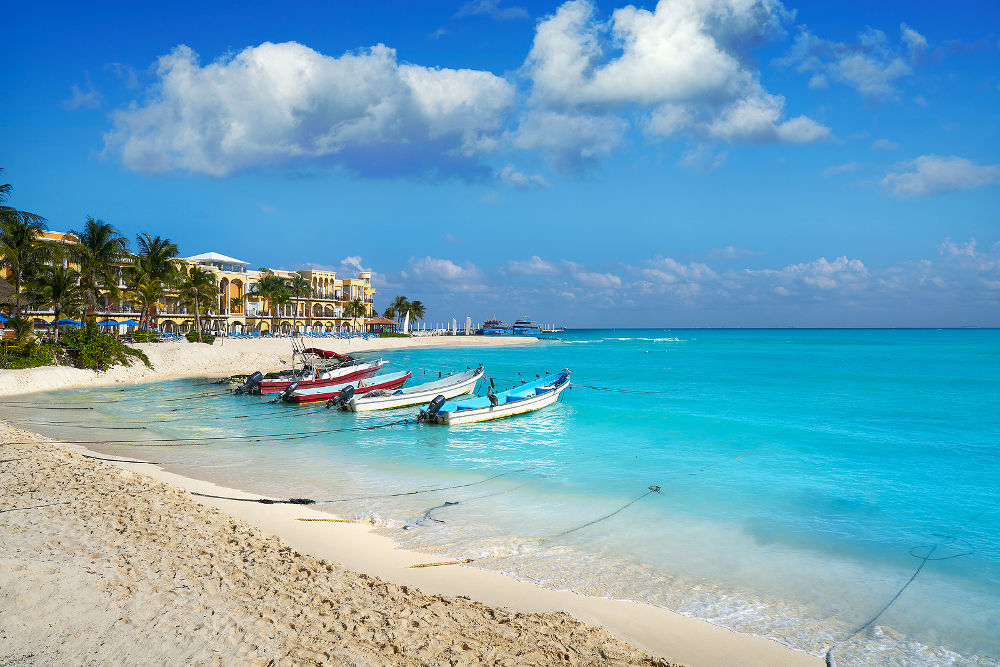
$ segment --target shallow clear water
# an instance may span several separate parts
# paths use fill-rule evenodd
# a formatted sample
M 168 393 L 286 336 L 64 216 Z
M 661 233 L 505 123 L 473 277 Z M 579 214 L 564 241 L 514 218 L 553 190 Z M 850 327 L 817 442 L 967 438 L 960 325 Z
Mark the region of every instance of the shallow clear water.
M 412 369 L 415 380 L 482 362 L 500 389 L 543 372 L 572 368 L 574 385 L 561 403 L 527 416 L 458 428 L 407 424 L 372 430 L 333 430 L 378 425 L 416 414 L 416 408 L 356 415 L 310 406 L 273 405 L 258 397 L 235 397 L 199 380 L 52 392 L 39 400 L 95 410 L 35 410 L 6 405 L 1 413 L 39 431 L 80 440 L 194 438 L 181 446 L 105 447 L 104 451 L 169 463 L 177 472 L 260 493 L 343 501 L 321 506 L 342 516 L 379 518 L 384 532 L 406 546 L 454 557 L 478 557 L 477 566 L 498 569 L 549 586 L 650 602 L 741 631 L 768 636 L 818 655 L 837 642 L 834 656 L 844 664 L 995 664 L 1000 654 L 1000 495 L 1000 330 L 607 330 L 574 332 L 536 346 L 500 349 L 429 349 L 386 353 L 387 370 Z M 915 580 L 871 627 L 843 641 L 881 609 L 909 579 L 928 553 L 932 556 Z M 388 494 L 466 484 L 460 488 L 392 497 Z

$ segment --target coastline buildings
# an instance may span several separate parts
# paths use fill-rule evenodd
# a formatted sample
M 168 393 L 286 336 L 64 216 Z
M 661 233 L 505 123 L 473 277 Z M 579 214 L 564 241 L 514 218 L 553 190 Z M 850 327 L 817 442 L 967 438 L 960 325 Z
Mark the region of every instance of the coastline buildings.
M 336 272 L 316 270 L 291 271 L 279 270 L 251 270 L 248 262 L 215 252 L 209 252 L 175 260 L 184 271 L 193 265 L 213 273 L 220 291 L 216 303 L 202 315 L 202 325 L 205 331 L 233 333 L 257 331 L 261 332 L 326 331 L 366 330 L 368 320 L 374 317 L 373 301 L 375 290 L 371 283 L 371 272 L 359 271 L 356 277 L 338 278 Z M 194 312 L 181 301 L 176 290 L 168 290 L 164 298 L 156 305 L 155 314 L 146 316 L 148 328 L 163 331 L 186 333 L 194 328 Z M 297 275 L 301 275 L 309 285 L 309 295 L 292 296 L 287 303 L 275 303 L 254 293 L 255 284 L 270 273 L 289 282 Z M 98 320 L 110 319 L 115 320 L 138 319 L 141 315 L 141 304 L 127 295 L 127 266 L 123 265 L 118 272 L 118 286 L 122 291 L 122 299 L 113 300 L 106 294 L 97 311 Z M 39 238 L 45 241 L 70 245 L 77 243 L 73 235 L 65 232 L 43 231 Z M 35 321 L 36 326 L 51 320 L 52 311 L 28 307 L 24 311 L 25 316 Z M 347 317 L 347 304 L 356 300 L 363 305 L 364 315 Z M 71 267 L 73 261 L 62 260 Z

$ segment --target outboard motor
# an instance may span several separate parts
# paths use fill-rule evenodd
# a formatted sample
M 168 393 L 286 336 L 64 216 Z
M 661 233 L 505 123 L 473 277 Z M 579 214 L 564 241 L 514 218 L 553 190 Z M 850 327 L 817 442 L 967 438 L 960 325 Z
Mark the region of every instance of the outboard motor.
M 237 395 L 241 395 L 253 393 L 263 379 L 263 375 L 260 371 L 256 371 L 247 378 L 243 385 L 238 387 L 233 391 Z
M 426 410 L 422 410 L 418 413 L 417 422 L 425 421 L 432 422 L 441 408 L 446 403 L 446 398 L 442 395 L 438 395 L 430 402 Z
M 280 400 L 287 400 L 292 393 L 298 388 L 299 384 L 298 382 L 291 382 L 286 388 L 279 397 Z
M 338 407 L 347 405 L 355 395 L 355 388 L 353 385 L 349 385 L 341 390 L 336 400 Z

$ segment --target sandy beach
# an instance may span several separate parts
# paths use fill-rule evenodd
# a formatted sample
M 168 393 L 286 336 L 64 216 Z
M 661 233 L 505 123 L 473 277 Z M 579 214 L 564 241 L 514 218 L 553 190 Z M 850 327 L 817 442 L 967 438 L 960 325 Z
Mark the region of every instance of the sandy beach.
M 53 442 L 0 421 L 0 664 L 455 664 L 820 665 L 821 660 L 767 639 L 737 633 L 653 606 L 552 590 L 463 564 L 416 568 L 439 559 L 427 554 L 403 550 L 365 524 L 335 522 L 336 516 L 303 506 L 241 502 L 192 496 L 189 491 L 242 498 L 248 494 L 172 474 L 154 465 L 110 462 L 91 458 L 84 448 Z M 0 394 L 94 383 L 128 383 L 195 375 L 221 375 L 280 366 L 290 343 L 281 341 L 231 341 L 211 347 L 180 344 L 145 346 L 156 368 L 117 369 L 100 375 L 69 369 L 6 371 L 0 377 Z M 532 342 L 458 337 L 454 339 L 392 339 L 323 345 L 342 352 L 417 345 L 494 345 Z

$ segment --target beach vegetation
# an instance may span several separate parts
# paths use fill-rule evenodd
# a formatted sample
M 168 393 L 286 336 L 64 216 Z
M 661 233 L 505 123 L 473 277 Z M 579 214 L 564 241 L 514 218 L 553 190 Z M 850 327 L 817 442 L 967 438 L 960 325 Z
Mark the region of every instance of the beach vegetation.
M 357 330 L 357 317 L 365 317 L 367 314 L 367 307 L 358 297 L 345 305 L 344 310 L 344 315 L 353 319 L 353 328 Z
M 117 300 L 121 298 L 121 265 L 132 262 L 132 257 L 128 250 L 128 241 L 112 225 L 88 216 L 83 229 L 71 232 L 79 241 L 70 248 L 71 255 L 78 266 L 80 287 L 83 291 L 86 304 L 85 318 L 89 326 L 94 320 L 94 315 L 101 299 Z
M 426 315 L 426 309 L 420 300 L 411 301 L 409 311 L 411 318 L 415 321 L 419 321 L 424 319 Z
M 268 273 L 259 279 L 251 288 L 249 294 L 268 301 L 270 306 L 270 313 L 272 321 L 271 330 L 275 329 L 276 320 L 279 306 L 289 303 L 291 296 L 287 285 L 284 280 L 272 273 Z
M 59 355 L 65 358 L 76 367 L 103 371 L 115 365 L 131 366 L 134 361 L 142 361 L 147 367 L 152 368 L 151 362 L 143 352 L 130 346 L 118 339 L 98 332 L 97 327 L 89 324 L 79 328 L 68 328 L 59 344 L 51 343 Z
M 409 335 L 397 332 L 386 331 L 382 331 L 377 335 L 381 338 L 409 338 Z
M 201 317 L 202 313 L 206 313 L 214 304 L 219 292 L 219 288 L 217 284 L 213 273 L 205 269 L 196 266 L 191 268 L 182 278 L 179 287 L 179 295 L 182 302 L 193 310 L 195 321 L 195 332 L 202 332 Z
M 5 347 L 3 354 L 0 358 L 0 368 L 9 369 L 24 369 L 45 366 L 50 366 L 56 363 L 54 355 L 54 345 L 40 344 L 32 341 L 25 345 L 14 348 Z
M 189 331 L 185 336 L 188 341 L 194 343 L 198 342 L 205 343 L 210 345 L 214 343 L 215 337 L 214 335 L 206 332 Z
M 399 295 L 394 298 L 389 307 L 393 314 L 392 319 L 402 320 L 410 309 L 410 301 L 404 296 Z
M 128 295 L 141 303 L 140 322 L 152 320 L 154 329 L 157 323 L 157 305 L 164 297 L 168 289 L 175 287 L 181 278 L 181 272 L 175 261 L 179 253 L 178 246 L 168 239 L 143 233 L 136 235 L 136 253 L 134 263 L 129 273 L 128 288 Z
M 16 344 L 19 348 L 25 345 L 33 338 L 34 333 L 33 322 L 26 318 L 18 316 L 9 320 L 6 325 L 9 328 L 14 332 Z
M 299 316 L 300 304 L 301 298 L 309 296 L 312 292 L 312 288 L 308 280 L 298 272 L 288 283 L 288 289 L 291 296 L 295 301 L 295 313 L 293 320 Z
M 154 331 L 135 331 L 122 337 L 121 339 L 126 342 L 135 343 L 144 343 L 157 342 L 159 339 L 159 334 Z
M 50 307 L 54 310 L 52 324 L 54 339 L 58 341 L 60 328 L 55 324 L 63 314 L 78 314 L 85 308 L 86 300 L 83 289 L 79 286 L 80 274 L 74 269 L 58 265 L 48 265 L 43 267 L 29 280 L 27 298 L 32 305 L 44 308 Z
M 7 205 L 13 189 L 11 184 L 0 184 L 0 266 L 9 270 L 14 286 L 12 314 L 16 316 L 21 312 L 21 288 L 26 275 L 30 275 L 43 265 L 51 252 L 51 245 L 40 240 L 40 236 L 47 228 L 47 222 L 45 218 L 36 214 L 20 210 Z M 0 176 L 4 169 L 0 168 Z

